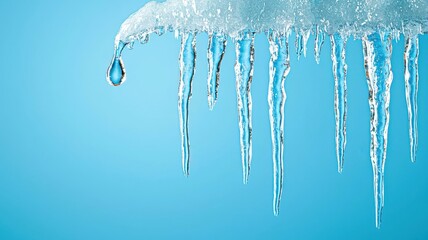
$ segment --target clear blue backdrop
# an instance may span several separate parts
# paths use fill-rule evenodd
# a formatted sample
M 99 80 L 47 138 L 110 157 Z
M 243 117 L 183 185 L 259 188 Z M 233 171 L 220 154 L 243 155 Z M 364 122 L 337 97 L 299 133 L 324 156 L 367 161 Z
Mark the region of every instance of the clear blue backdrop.
M 416 165 L 410 162 L 407 114 L 404 91 L 403 66 L 403 40 L 395 43 L 392 63 L 395 76 L 392 87 L 391 116 L 385 178 L 385 205 L 382 228 L 375 230 L 372 170 L 369 155 L 369 123 L 368 90 L 364 73 L 361 41 L 350 40 L 347 46 L 348 78 L 348 140 L 344 173 L 337 174 L 334 137 L 333 83 L 329 42 L 324 45 L 320 66 L 313 59 L 313 36 L 309 41 L 308 57 L 297 61 L 295 54 L 291 56 L 292 70 L 286 82 L 287 97 L 285 127 L 285 185 L 280 217 L 272 215 L 272 165 L 267 96 L 269 50 L 265 36 L 257 35 L 253 89 L 253 161 L 249 185 L 242 184 L 235 88 L 233 43 L 229 42 L 221 73 L 220 98 L 213 113 L 208 110 L 206 96 L 207 62 L 206 58 L 207 34 L 198 35 L 198 56 L 193 95 L 190 107 L 191 177 L 182 176 L 177 102 L 179 41 L 170 34 L 152 38 L 149 44 L 124 51 L 124 59 L 128 72 L 128 81 L 121 87 L 110 87 L 105 80 L 105 73 L 112 56 L 114 36 L 123 20 L 146 2 L 133 0 L 111 1 L 53 0 L 23 1 L 1 0 L 0 7 L 2 57 L 0 61 L 1 77 L 0 100 L 0 239 L 293 239 L 427 239 L 428 193 L 428 36 L 421 37 L 419 109 L 419 151 Z

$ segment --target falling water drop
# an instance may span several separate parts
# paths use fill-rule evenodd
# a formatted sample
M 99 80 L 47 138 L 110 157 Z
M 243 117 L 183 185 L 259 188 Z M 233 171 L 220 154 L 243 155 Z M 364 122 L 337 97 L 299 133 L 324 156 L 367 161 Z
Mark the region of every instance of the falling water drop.
M 377 228 L 380 228 L 382 214 L 384 203 L 384 169 L 387 150 L 388 131 L 389 121 L 390 88 L 393 78 L 391 67 L 391 56 L 392 52 L 391 37 L 389 33 L 376 33 L 363 37 L 364 59 L 366 74 L 369 90 L 369 102 L 371 114 L 370 124 L 371 140 L 371 145 L 370 152 L 374 178 L 375 220 Z
M 127 44 L 126 44 L 121 41 L 119 41 L 119 42 L 115 47 L 114 55 L 111 63 L 107 71 L 107 79 L 108 83 L 114 86 L 118 86 L 122 84 L 126 79 L 126 72 L 122 59 L 121 55 L 124 48 Z
M 245 32 L 241 37 L 236 40 L 236 62 L 235 67 L 238 110 L 239 122 L 240 140 L 243 174 L 243 181 L 245 185 L 248 181 L 250 171 L 252 152 L 252 119 L 251 115 L 252 111 L 251 84 L 253 75 L 254 49 L 254 33 L 250 32 Z
M 335 84 L 334 99 L 335 112 L 336 128 L 336 153 L 338 165 L 338 172 L 341 173 L 343 169 L 344 161 L 344 156 L 346 144 L 346 124 L 347 102 L 346 96 L 347 90 L 346 83 L 347 65 L 345 61 L 346 52 L 345 50 L 346 42 L 346 38 L 339 33 L 334 33 L 336 34 L 331 35 L 331 48 L 332 46 L 331 56 L 333 64 L 333 71 Z
M 208 101 L 209 109 L 213 111 L 213 109 L 218 97 L 218 92 L 220 77 L 220 66 L 224 55 L 227 42 L 227 37 L 222 34 L 215 33 L 209 36 L 208 57 L 209 68 L 208 75 Z
M 286 95 L 284 85 L 285 80 L 290 71 L 290 64 L 288 40 L 288 34 L 285 36 L 278 36 L 272 32 L 269 37 L 270 51 L 271 56 L 269 66 L 270 71 L 268 99 L 272 142 L 273 154 L 274 178 L 274 186 L 273 209 L 274 215 L 279 215 L 280 202 L 282 194 L 284 173 L 283 172 L 283 160 L 284 138 L 284 107 L 286 99 Z
M 419 41 L 417 36 L 413 36 L 411 37 L 407 37 L 406 41 L 404 57 L 405 69 L 406 100 L 408 109 L 409 129 L 411 156 L 411 161 L 414 162 L 416 161 L 416 154 L 418 142 L 417 123 L 417 103 L 418 81 L 418 67 L 419 45 Z
M 180 72 L 180 76 L 178 98 L 178 109 L 179 113 L 180 125 L 182 157 L 182 164 L 183 172 L 187 177 L 189 174 L 190 152 L 190 146 L 188 132 L 188 107 L 189 103 L 192 93 L 192 83 L 195 71 L 196 51 L 196 34 L 192 32 L 190 33 L 183 33 L 182 35 L 180 55 L 179 60 Z

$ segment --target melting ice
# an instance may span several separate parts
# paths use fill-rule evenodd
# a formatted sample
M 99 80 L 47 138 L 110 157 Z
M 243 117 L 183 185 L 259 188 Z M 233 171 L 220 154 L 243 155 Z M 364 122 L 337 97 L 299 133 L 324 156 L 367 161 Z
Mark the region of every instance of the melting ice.
M 406 40 L 404 57 L 406 96 L 408 111 L 411 161 L 415 162 L 417 149 L 417 108 L 419 35 L 428 33 L 428 2 L 424 0 L 236 0 L 212 0 L 208 1 L 184 0 L 169 0 L 161 3 L 150 2 L 126 19 L 115 39 L 114 57 L 107 71 L 107 81 L 116 87 L 125 81 L 126 74 L 121 55 L 125 46 L 131 46 L 136 40 L 147 44 L 150 33 L 163 34 L 166 30 L 175 32 L 176 36 L 181 38 L 181 49 L 179 59 L 180 70 L 178 104 L 182 145 L 182 163 L 184 175 L 189 175 L 190 149 L 188 130 L 188 110 L 195 68 L 195 49 L 197 33 L 204 32 L 209 33 L 208 62 L 208 108 L 213 109 L 217 99 L 220 80 L 220 67 L 229 37 L 234 42 L 236 50 L 236 60 L 235 69 L 243 175 L 243 181 L 247 184 L 250 171 L 252 150 L 252 110 L 251 87 L 254 57 L 254 36 L 258 33 L 266 33 L 270 46 L 270 66 L 268 99 L 273 152 L 274 179 L 273 210 L 275 215 L 279 214 L 279 209 L 283 185 L 284 115 L 284 109 L 286 98 L 284 83 L 290 71 L 289 50 L 289 37 L 291 30 L 296 33 L 295 43 L 297 56 L 306 55 L 306 46 L 310 34 L 315 34 L 315 61 L 320 62 L 320 52 L 327 35 L 331 42 L 331 57 L 333 62 L 335 119 L 336 119 L 336 151 L 339 173 L 343 170 L 345 156 L 347 103 L 346 98 L 346 41 L 351 37 L 362 39 L 364 54 L 364 63 L 369 91 L 371 148 L 370 155 L 373 168 L 375 204 L 375 227 L 380 228 L 384 199 L 384 167 L 386 159 L 389 119 L 390 88 L 393 78 L 391 63 L 392 46 L 390 41 L 403 35 Z

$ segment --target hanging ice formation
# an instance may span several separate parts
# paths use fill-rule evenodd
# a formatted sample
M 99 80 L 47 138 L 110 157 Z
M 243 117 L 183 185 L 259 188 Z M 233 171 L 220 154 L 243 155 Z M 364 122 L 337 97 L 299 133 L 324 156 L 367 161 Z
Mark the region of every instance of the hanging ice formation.
M 274 184 L 273 212 L 276 216 L 279 212 L 279 206 L 282 193 L 283 178 L 284 124 L 284 107 L 286 98 L 284 83 L 290 70 L 289 51 L 289 35 L 293 30 L 296 34 L 296 53 L 299 58 L 302 53 L 306 56 L 306 44 L 310 34 L 315 34 L 315 59 L 319 63 L 321 50 L 326 35 L 330 36 L 335 88 L 334 94 L 336 129 L 336 143 L 338 171 L 342 172 L 344 162 L 346 139 L 346 79 L 347 67 L 345 59 L 347 38 L 352 37 L 362 39 L 364 54 L 364 62 L 369 90 L 371 148 L 370 155 L 373 167 L 376 227 L 380 228 L 384 193 L 384 168 L 387 150 L 389 115 L 390 89 L 393 78 L 390 59 L 392 51 L 391 39 L 403 36 L 407 39 L 404 53 L 406 97 L 408 109 L 411 160 L 415 162 L 417 147 L 417 101 L 418 79 L 418 35 L 428 33 L 428 2 L 424 0 L 237 0 L 212 0 L 208 1 L 184 0 L 169 0 L 162 3 L 150 2 L 133 14 L 123 23 L 115 40 L 114 56 L 107 73 L 107 79 L 110 84 L 117 86 L 124 82 L 126 77 L 121 55 L 125 46 L 131 46 L 135 40 L 146 43 L 151 33 L 163 34 L 165 30 L 174 31 L 177 37 L 181 36 L 179 96 L 178 104 L 182 145 L 182 161 L 184 174 L 189 175 L 189 159 L 188 110 L 195 67 L 195 54 L 196 34 L 200 32 L 209 33 L 208 62 L 209 66 L 208 81 L 208 103 L 211 110 L 217 100 L 220 75 L 220 67 L 228 38 L 232 39 L 236 47 L 236 62 L 235 67 L 240 137 L 243 171 L 243 182 L 247 183 L 250 170 L 252 149 L 252 128 L 251 119 L 252 105 L 250 92 L 253 73 L 254 47 L 254 35 L 258 33 L 266 33 L 270 44 L 270 70 L 268 99 L 273 150 Z

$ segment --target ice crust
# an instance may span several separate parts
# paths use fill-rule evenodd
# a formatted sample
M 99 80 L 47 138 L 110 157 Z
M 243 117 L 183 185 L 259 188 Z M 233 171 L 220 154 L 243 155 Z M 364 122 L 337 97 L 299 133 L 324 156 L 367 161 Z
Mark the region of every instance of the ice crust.
M 233 38 L 239 37 L 242 32 L 249 31 L 257 33 L 271 30 L 280 32 L 284 32 L 290 29 L 311 30 L 315 26 L 319 26 L 330 35 L 336 32 L 346 33 L 359 38 L 372 32 L 381 30 L 414 35 L 428 32 L 428 0 L 232 0 L 208 0 L 204 1 L 192 0 L 169 0 L 164 2 L 149 2 L 127 19 L 122 25 L 116 37 L 116 43 L 120 41 L 127 43 L 144 37 L 153 32 L 162 32 L 166 30 L 175 31 L 221 32 Z

